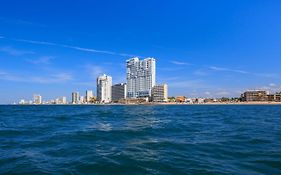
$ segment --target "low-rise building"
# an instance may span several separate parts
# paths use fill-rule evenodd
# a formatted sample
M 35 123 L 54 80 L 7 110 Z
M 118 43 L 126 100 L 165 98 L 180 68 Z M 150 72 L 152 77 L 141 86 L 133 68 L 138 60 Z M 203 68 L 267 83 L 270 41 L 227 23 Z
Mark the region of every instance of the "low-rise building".
M 255 101 L 268 101 L 268 92 L 263 90 L 251 90 L 253 91 L 248 91 L 244 92 L 241 96 L 242 101 L 250 102 Z
M 164 85 L 155 85 L 152 89 L 152 101 L 155 102 L 168 102 L 168 88 L 167 84 L 162 84 Z
M 186 97 L 184 96 L 177 96 L 176 98 L 176 102 L 180 103 L 184 103 L 186 101 Z

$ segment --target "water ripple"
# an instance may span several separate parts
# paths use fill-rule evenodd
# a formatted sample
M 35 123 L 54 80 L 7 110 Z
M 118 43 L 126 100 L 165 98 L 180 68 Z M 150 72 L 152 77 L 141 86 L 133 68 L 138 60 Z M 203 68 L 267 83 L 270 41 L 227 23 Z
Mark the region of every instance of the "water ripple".
M 209 105 L 173 106 L 101 106 L 0 106 L 0 174 L 281 174 L 281 110 L 280 106 L 230 105 L 222 106 Z

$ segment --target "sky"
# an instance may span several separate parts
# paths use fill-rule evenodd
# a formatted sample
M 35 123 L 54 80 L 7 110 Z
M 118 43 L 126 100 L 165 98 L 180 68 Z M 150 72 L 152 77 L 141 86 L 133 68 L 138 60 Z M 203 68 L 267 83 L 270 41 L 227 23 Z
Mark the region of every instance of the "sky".
M 167 83 L 169 88 L 169 96 L 184 95 L 188 97 L 238 97 L 243 91 L 251 89 L 264 89 L 273 93 L 281 90 L 281 0 L 195 0 L 175 0 L 171 1 L 149 0 L 134 1 L 128 0 L 105 0 L 101 1 L 89 0 L 44 0 L 40 1 L 36 0 L 0 0 L 0 103 L 9 103 L 16 102 L 22 99 L 32 99 L 33 93 L 41 94 L 44 100 L 48 100 L 63 96 L 67 96 L 70 101 L 71 92 L 78 91 L 83 96 L 87 89 L 96 91 L 96 77 L 104 73 L 112 76 L 114 83 L 126 82 L 126 60 L 134 56 L 142 58 L 151 57 L 156 59 L 156 77 L 157 84 Z

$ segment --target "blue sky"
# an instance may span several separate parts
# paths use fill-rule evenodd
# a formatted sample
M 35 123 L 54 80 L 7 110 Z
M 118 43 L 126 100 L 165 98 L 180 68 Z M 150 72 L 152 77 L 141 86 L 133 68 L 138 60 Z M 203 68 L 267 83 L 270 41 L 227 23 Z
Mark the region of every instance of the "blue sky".
M 31 99 L 33 93 L 40 93 L 45 100 L 67 95 L 69 101 L 72 90 L 84 94 L 86 89 L 91 89 L 95 91 L 95 80 L 98 75 L 105 73 L 111 75 L 114 83 L 125 82 L 125 61 L 132 56 L 147 57 L 154 57 L 157 61 L 157 83 L 169 83 L 169 96 L 184 95 L 190 97 L 204 97 L 239 96 L 242 91 L 249 89 L 265 89 L 274 92 L 280 90 L 281 84 L 280 70 L 281 58 L 281 0 L 238 0 L 190 1 L 186 0 L 160 1 L 143 0 L 139 1 L 120 0 L 90 1 L 75 0 L 47 1 L 30 0 L 26 1 L 2 0 L 0 7 L 0 103 L 9 103 L 23 99 Z

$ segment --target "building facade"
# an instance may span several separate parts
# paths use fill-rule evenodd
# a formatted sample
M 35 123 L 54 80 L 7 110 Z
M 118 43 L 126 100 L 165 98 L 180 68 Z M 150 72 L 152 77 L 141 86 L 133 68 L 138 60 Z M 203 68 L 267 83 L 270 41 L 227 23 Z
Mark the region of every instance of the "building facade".
M 281 91 L 280 93 L 270 94 L 268 96 L 268 101 L 277 102 L 281 102 Z
M 79 94 L 79 92 L 72 92 L 72 104 L 78 104 L 80 99 Z
M 118 102 L 122 99 L 126 99 L 127 95 L 127 84 L 125 83 L 119 83 L 121 84 L 116 84 L 112 86 L 112 102 Z
M 42 96 L 38 94 L 34 94 L 33 97 L 33 103 L 36 104 L 42 104 Z
M 168 100 L 168 88 L 167 84 L 162 84 L 164 85 L 155 85 L 152 89 L 152 101 L 155 102 L 167 102 Z
M 93 97 L 93 91 L 91 90 L 86 90 L 86 102 L 89 103 L 90 103 Z
M 64 97 L 60 97 L 55 100 L 55 104 L 67 104 L 67 102 L 66 97 L 62 96 Z
M 242 101 L 250 102 L 253 101 L 268 101 L 268 93 L 267 91 L 259 90 L 254 90 L 252 91 L 248 91 L 244 92 L 241 96 Z
M 128 59 L 126 63 L 127 73 L 127 97 L 129 98 L 150 97 L 151 95 L 152 87 L 155 86 L 156 82 L 156 62 L 154 58 L 147 58 L 143 60 L 139 60 L 139 58 L 135 57 L 135 58 Z
M 111 93 L 112 95 L 112 77 L 104 74 L 104 75 L 98 77 L 97 80 L 97 100 L 101 103 L 110 103 L 112 100 Z

